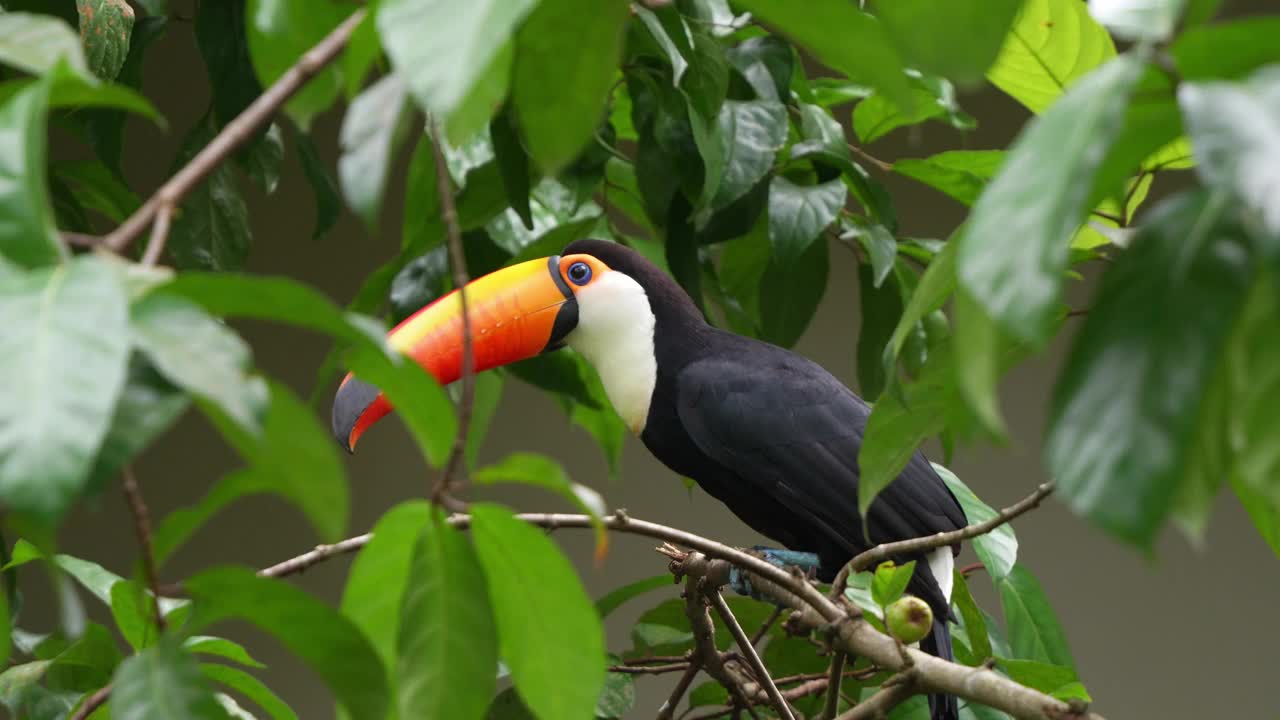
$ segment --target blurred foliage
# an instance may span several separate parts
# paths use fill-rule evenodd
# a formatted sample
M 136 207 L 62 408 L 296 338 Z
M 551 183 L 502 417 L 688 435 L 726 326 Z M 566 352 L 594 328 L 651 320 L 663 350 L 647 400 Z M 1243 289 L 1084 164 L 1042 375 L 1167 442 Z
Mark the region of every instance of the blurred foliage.
M 163 270 L 65 242 L 66 234 L 106 233 L 139 208 L 141 195 L 122 174 L 127 123 L 166 121 L 140 91 L 152 41 L 170 32 L 167 0 L 0 0 L 0 375 L 10 380 L 0 404 L 0 490 L 7 553 L 0 607 L 8 665 L 0 675 L 0 702 L 17 718 L 62 718 L 110 681 L 112 715 L 134 718 L 296 717 L 255 674 L 261 667 L 241 645 L 202 632 L 226 618 L 256 623 L 311 667 L 349 717 L 621 717 L 635 704 L 635 676 L 605 669 L 688 652 L 693 637 L 680 600 L 666 599 L 640 616 L 629 647 L 607 656 L 601 618 L 670 582 L 641 579 L 591 604 L 574 569 L 550 540 L 499 506 L 477 505 L 468 538 L 421 500 L 389 509 L 353 567 L 340 608 L 242 568 L 210 568 L 184 583 L 191 599 L 154 601 L 145 582 L 57 552 L 57 526 L 80 500 L 97 494 L 190 408 L 207 415 L 245 464 L 155 526 L 159 563 L 232 501 L 270 492 L 296 506 L 326 543 L 347 533 L 348 487 L 342 460 L 310 407 L 254 367 L 251 349 L 223 319 L 249 317 L 306 328 L 334 341 L 317 390 L 344 364 L 385 389 L 432 467 L 444 464 L 458 427 L 449 393 L 382 345 L 383 330 L 452 289 L 429 116 L 444 128 L 441 144 L 472 276 L 551 253 L 586 235 L 628 244 L 674 276 L 715 324 L 789 347 L 801 337 L 828 288 L 829 253 L 852 253 L 860 266 L 857 381 L 874 406 L 860 458 L 864 509 L 923 441 L 1006 440 L 997 387 L 1007 370 L 1043 349 L 1071 323 L 1080 325 L 1054 392 L 1045 465 L 1069 507 L 1122 541 L 1147 550 L 1170 519 L 1198 539 L 1219 492 L 1235 493 L 1267 543 L 1279 554 L 1280 324 L 1280 17 L 1215 22 L 1214 0 L 952 0 L 686 0 L 627 3 L 620 0 L 374 0 L 337 61 L 321 69 L 280 115 L 180 203 Z M 180 168 L 355 8 L 331 0 L 205 0 L 193 20 L 211 100 L 171 163 Z M 955 656 L 1061 698 L 1086 700 L 1063 629 L 1007 526 L 973 542 L 1001 602 L 1002 622 L 974 603 L 967 573 L 955 574 Z M 254 247 L 245 193 L 274 194 L 293 155 L 316 198 L 315 238 L 350 211 L 373 233 L 392 228 L 402 242 L 344 309 L 295 281 L 242 274 Z M 482 380 L 466 456 L 471 467 L 506 380 L 520 380 L 554 396 L 570 421 L 592 435 L 616 474 L 624 431 L 591 367 L 566 349 Z M 891 174 L 922 183 L 972 209 L 946 241 L 905 236 L 885 181 Z M 474 480 L 542 486 L 599 520 L 609 505 L 550 459 L 525 453 L 475 471 Z M 989 81 L 1034 114 L 1008 147 L 969 148 L 965 93 Z M 827 668 L 811 637 L 792 637 L 777 624 L 763 631 L 763 659 L 785 688 Z M 845 595 L 876 625 L 911 577 L 913 563 L 853 575 Z M 947 127 L 955 147 L 929 157 L 877 160 L 868 151 L 882 136 L 926 122 Z M 25 627 L 19 574 L 41 567 L 59 596 L 60 623 L 37 632 Z M 308 133 L 313 119 L 341 112 L 340 160 L 327 168 Z M 1101 262 L 1102 283 L 1084 309 L 1072 312 L 1063 297 L 1084 264 Z M 1145 212 L 1146 194 L 1166 173 L 1194 171 L 1187 188 Z M 404 217 L 391 219 L 382 208 L 400 157 L 408 156 Z M 942 466 L 937 466 L 973 523 L 995 513 Z M 886 675 L 856 663 L 842 688 L 854 700 L 873 691 Z M 85 146 L 87 160 L 50 162 L 49 127 Z M 740 597 L 729 603 L 749 631 L 766 622 L 769 606 Z M 108 608 L 119 635 L 86 619 L 78 587 Z M 728 705 L 724 688 L 704 683 L 689 694 L 691 707 Z M 919 698 L 893 710 L 894 719 L 928 716 Z M 820 690 L 795 699 L 802 713 L 821 710 Z M 970 704 L 962 718 L 1001 718 L 1002 713 Z

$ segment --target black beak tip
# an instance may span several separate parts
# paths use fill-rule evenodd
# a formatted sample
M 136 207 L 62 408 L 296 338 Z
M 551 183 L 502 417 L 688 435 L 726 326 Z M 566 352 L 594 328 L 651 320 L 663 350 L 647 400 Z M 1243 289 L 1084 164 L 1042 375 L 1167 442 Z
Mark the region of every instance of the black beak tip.
M 333 404 L 331 418 L 332 433 L 341 446 L 350 454 L 355 453 L 350 440 L 356 424 L 364 413 L 380 394 L 380 390 L 375 386 L 351 376 L 337 391 Z

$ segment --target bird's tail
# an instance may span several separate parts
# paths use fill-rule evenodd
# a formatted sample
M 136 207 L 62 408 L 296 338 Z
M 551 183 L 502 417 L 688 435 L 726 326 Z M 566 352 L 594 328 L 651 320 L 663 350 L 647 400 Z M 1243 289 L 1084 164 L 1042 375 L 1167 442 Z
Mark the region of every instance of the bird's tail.
M 935 616 L 931 634 L 923 639 L 921 643 L 921 649 L 930 654 L 949 661 L 953 659 L 953 652 L 950 634 L 947 624 L 947 616 Z M 958 720 L 959 716 L 956 696 L 945 694 L 933 694 L 928 697 L 931 720 Z

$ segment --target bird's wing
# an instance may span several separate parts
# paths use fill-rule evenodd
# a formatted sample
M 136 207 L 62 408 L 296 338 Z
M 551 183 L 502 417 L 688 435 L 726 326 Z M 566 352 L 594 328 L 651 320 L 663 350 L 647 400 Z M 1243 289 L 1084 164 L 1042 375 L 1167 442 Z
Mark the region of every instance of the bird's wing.
M 821 367 L 793 353 L 763 344 L 753 346 L 750 352 L 701 360 L 686 366 L 679 374 L 677 406 L 680 420 L 699 449 L 750 485 L 743 491 L 760 493 L 809 519 L 831 539 L 855 553 L 868 547 L 857 505 L 858 471 L 857 456 L 870 410 L 866 404 Z M 874 544 L 953 530 L 966 525 L 961 507 L 921 453 L 917 452 L 899 477 L 878 496 L 868 512 L 868 538 Z

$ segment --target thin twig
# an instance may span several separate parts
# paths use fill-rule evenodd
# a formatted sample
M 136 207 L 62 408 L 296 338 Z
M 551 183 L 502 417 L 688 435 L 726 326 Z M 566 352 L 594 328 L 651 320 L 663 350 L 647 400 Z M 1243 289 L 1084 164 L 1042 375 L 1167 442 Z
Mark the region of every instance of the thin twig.
M 752 646 L 758 645 L 763 638 L 769 631 L 774 623 L 779 619 L 785 608 L 780 606 L 774 608 L 770 614 L 751 637 L 751 642 Z
M 167 626 L 160 608 L 160 589 L 156 569 L 152 541 L 152 527 L 149 513 L 131 466 L 125 466 L 122 475 L 123 490 L 132 516 L 142 558 L 143 570 L 147 584 L 151 592 L 155 622 L 158 629 L 163 632 Z
M 163 205 L 158 211 L 152 228 L 152 232 L 143 256 L 140 262 L 143 266 L 148 267 L 155 266 L 162 254 L 166 245 L 170 229 L 171 221 L 174 210 L 173 205 Z
M 847 654 L 837 649 L 833 655 L 829 671 L 829 676 L 824 707 L 819 720 L 832 720 L 839 711 L 840 687 L 844 675 L 843 671 Z
M 850 573 L 862 571 L 893 556 L 921 553 L 934 549 L 955 544 L 990 532 L 1040 505 L 1041 501 L 1053 491 L 1054 484 L 1052 480 L 1042 484 L 1031 494 L 1013 505 L 999 511 L 995 517 L 983 522 L 967 526 L 958 530 L 878 545 L 854 557 L 841 569 L 833 583 L 829 597 L 834 598 L 842 595 Z
M 108 684 L 90 695 L 81 706 L 70 716 L 69 720 L 84 720 L 108 700 L 112 691 L 112 685 Z
M 462 317 L 462 344 L 461 397 L 458 407 L 458 426 L 452 449 L 443 473 L 437 481 L 432 492 L 432 502 L 444 505 L 455 512 L 466 508 L 452 498 L 451 490 L 464 456 L 468 438 L 474 399 L 474 375 L 473 344 L 467 287 L 469 282 L 456 207 L 453 196 L 453 186 L 441 145 L 444 139 L 432 120 L 428 120 L 429 138 L 432 145 L 441 213 L 447 229 L 447 243 L 454 286 L 458 294 Z
M 893 169 L 893 164 L 879 159 L 873 156 L 861 148 L 849 142 L 848 146 L 850 150 L 866 161 L 872 164 L 882 171 L 890 173 Z
M 707 673 L 728 690 L 730 696 L 738 707 L 744 708 L 754 719 L 759 720 L 750 699 L 743 690 L 742 684 L 724 664 L 724 657 L 715 644 L 715 629 L 708 611 L 707 598 L 703 591 L 706 578 L 689 575 L 685 585 L 686 613 L 694 635 L 696 651 Z
M 652 665 L 613 665 L 609 666 L 608 671 L 613 673 L 626 674 L 666 674 L 679 671 L 687 670 L 690 663 L 687 661 Z
M 1124 226 L 1125 222 L 1124 218 L 1113 213 L 1095 209 L 1090 214 L 1100 218 L 1114 222 L 1119 226 Z
M 795 720 L 786 701 L 782 696 L 768 671 L 755 649 L 754 644 L 744 631 L 721 594 L 714 589 L 704 593 L 725 624 L 729 629 L 756 677 L 758 683 L 762 685 L 782 720 Z
M 286 102 L 342 52 L 355 28 L 365 15 L 365 9 L 357 9 L 316 45 L 301 56 L 298 61 L 225 127 L 189 162 L 167 181 L 137 210 L 119 226 L 105 237 L 103 243 L 112 251 L 120 253 L 141 235 L 164 207 L 174 207 L 235 151 L 253 137 L 257 130 L 269 122 Z
M 659 709 L 656 720 L 672 720 L 675 711 L 697 674 L 702 668 L 702 660 L 696 654 L 690 661 L 683 674 L 667 699 Z

